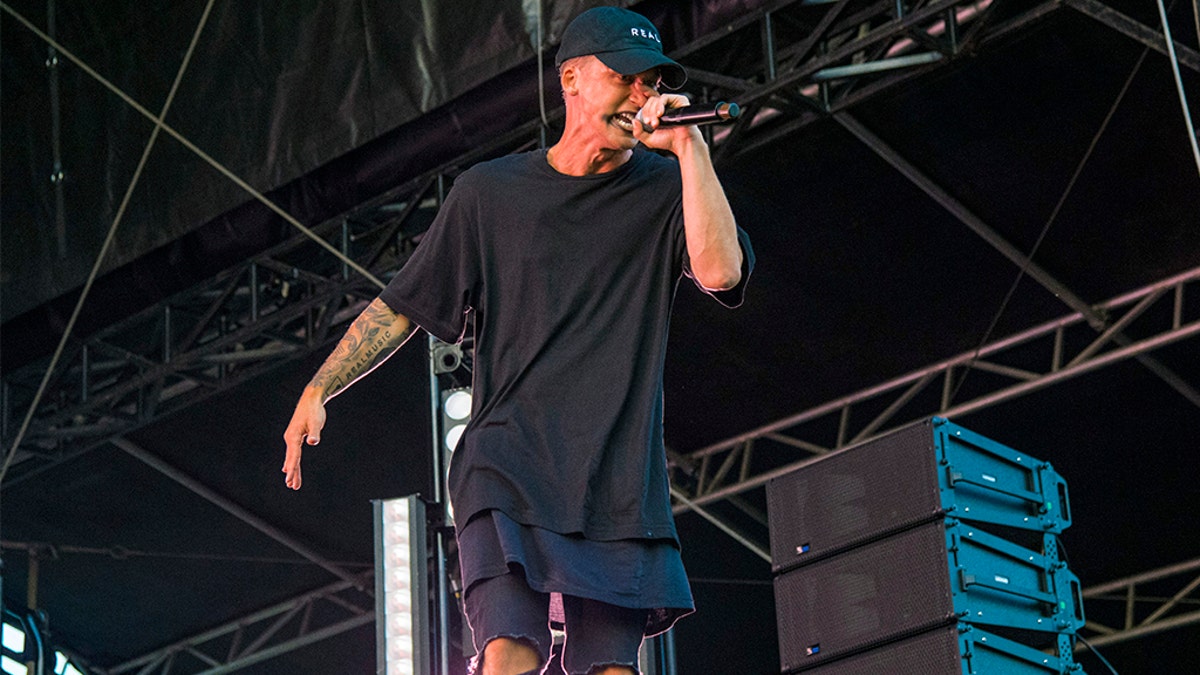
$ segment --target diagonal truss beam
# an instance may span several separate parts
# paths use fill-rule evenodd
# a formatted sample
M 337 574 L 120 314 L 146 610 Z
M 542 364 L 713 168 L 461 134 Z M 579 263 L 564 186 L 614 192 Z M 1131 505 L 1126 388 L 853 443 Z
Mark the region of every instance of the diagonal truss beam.
M 1083 595 L 1086 602 L 1088 620 L 1084 630 L 1092 634 L 1087 637 L 1089 643 L 1095 647 L 1118 643 L 1180 627 L 1200 624 L 1200 558 L 1085 589 Z M 1087 645 L 1079 644 L 1076 649 L 1080 651 L 1087 649 Z
M 357 583 L 353 575 L 300 541 L 241 506 L 216 492 L 198 480 L 186 474 L 154 454 L 125 438 L 117 438 L 112 440 L 113 445 L 158 471 L 206 500 L 271 538 L 296 552 L 346 582 Z
M 833 400 L 687 454 L 672 463 L 671 484 L 698 505 L 711 504 L 764 485 L 770 480 L 802 467 L 816 456 L 883 435 L 915 420 L 934 415 L 953 417 L 976 412 L 1169 345 L 1200 336 L 1200 305 L 1185 306 L 1186 292 L 1200 293 L 1199 267 L 1098 304 L 1095 309 L 1138 331 L 1138 339 L 1125 347 L 1111 344 L 1098 345 L 1084 314 L 1075 312 L 882 383 Z M 957 377 L 969 366 L 992 376 L 974 378 L 975 398 L 952 406 L 948 398 Z M 722 465 L 745 460 L 736 480 L 728 479 L 728 470 L 718 475 Z M 674 508 L 676 515 L 690 510 L 683 503 Z M 1072 354 L 1068 344 L 1085 344 L 1083 348 Z M 754 465 L 749 464 L 750 449 L 754 449 Z M 833 425 L 838 429 L 831 437 L 827 429 Z
M 1011 244 L 963 204 L 850 114 L 843 112 L 832 116 L 838 123 L 958 219 L 987 243 L 1020 268 L 1025 269 L 1027 274 L 1065 303 L 1069 307 L 1102 326 L 1103 320 L 1084 300 L 1034 262 L 1024 253 Z
M 973 231 L 1072 309 L 1081 314 L 1103 336 L 1098 345 L 1111 340 L 1123 345 L 1130 345 L 1130 340 L 1120 332 L 1121 324 L 1109 325 L 1107 317 L 1094 309 L 1067 287 L 1034 262 L 1031 258 L 1014 247 L 964 205 L 863 125 L 847 113 L 834 114 L 834 119 L 945 208 L 957 217 Z M 1138 361 L 1194 405 L 1200 408 L 1200 392 L 1154 358 L 1140 353 L 1135 356 Z M 1087 354 L 1080 354 L 1077 359 L 1086 358 Z
M 351 581 L 339 581 L 205 631 L 100 671 L 105 675 L 154 672 L 166 675 L 176 672 L 228 673 L 261 662 L 287 652 L 373 622 L 375 617 L 373 601 L 358 591 L 356 587 L 372 587 L 374 570 L 356 576 Z
M 1133 19 L 1098 0 L 1061 0 L 1062 4 L 1111 28 L 1147 47 L 1156 51 L 1165 56 L 1170 56 L 1166 44 L 1166 38 L 1163 32 L 1145 25 Z M 1200 73 L 1200 52 L 1183 43 L 1173 41 L 1175 54 L 1180 65 Z

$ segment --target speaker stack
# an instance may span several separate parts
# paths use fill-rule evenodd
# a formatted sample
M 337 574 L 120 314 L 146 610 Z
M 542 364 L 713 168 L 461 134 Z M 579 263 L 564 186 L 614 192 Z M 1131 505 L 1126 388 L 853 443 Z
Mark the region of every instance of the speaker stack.
M 821 675 L 859 675 L 865 673 L 932 675 L 1008 675 L 1083 674 L 1072 658 L 1072 637 L 1084 622 L 1079 582 L 1059 556 L 1057 536 L 1071 523 L 1066 482 L 1050 466 L 938 417 L 813 461 L 767 484 L 768 511 L 782 672 Z

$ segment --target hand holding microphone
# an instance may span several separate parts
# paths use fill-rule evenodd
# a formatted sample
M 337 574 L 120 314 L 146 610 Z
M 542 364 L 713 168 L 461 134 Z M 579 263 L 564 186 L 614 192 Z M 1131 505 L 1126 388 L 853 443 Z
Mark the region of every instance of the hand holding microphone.
M 695 104 L 666 110 L 661 117 L 657 125 L 651 126 L 643 121 L 639 112 L 637 118 L 647 130 L 653 131 L 658 128 L 674 126 L 702 125 L 725 122 L 737 118 L 740 114 L 740 108 L 737 103 L 721 101 Z

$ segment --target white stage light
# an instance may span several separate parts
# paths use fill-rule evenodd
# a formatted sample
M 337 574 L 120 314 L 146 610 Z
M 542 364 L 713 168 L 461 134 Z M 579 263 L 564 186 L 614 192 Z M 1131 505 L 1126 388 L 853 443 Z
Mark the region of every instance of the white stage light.
M 462 388 L 454 391 L 447 396 L 443 406 L 447 417 L 457 421 L 466 419 L 471 413 L 472 398 L 470 388 Z
M 431 671 L 430 610 L 427 570 L 427 533 L 424 504 L 417 495 L 404 498 L 374 501 L 375 525 L 375 577 L 376 599 L 377 671 L 384 675 L 422 675 Z
M 0 656 L 0 670 L 9 675 L 27 675 L 28 671 L 26 666 L 13 659 L 8 656 Z
M 25 634 L 23 630 L 5 621 L 2 630 L 2 644 L 4 648 L 16 654 L 20 654 L 24 653 L 25 647 Z
M 446 450 L 451 453 L 455 450 L 470 419 L 472 404 L 472 391 L 469 386 L 444 392 L 442 398 L 442 422 L 443 440 Z

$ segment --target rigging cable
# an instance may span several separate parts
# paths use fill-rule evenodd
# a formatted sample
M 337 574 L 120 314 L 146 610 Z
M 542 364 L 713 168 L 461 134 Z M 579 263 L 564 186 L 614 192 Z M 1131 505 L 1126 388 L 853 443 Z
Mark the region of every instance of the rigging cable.
M 1138 73 L 1149 51 L 1149 47 L 1145 47 L 1138 59 L 1076 168 L 1065 189 L 1039 234 L 1033 246 L 1017 274 L 974 352 L 970 361 L 965 365 L 963 374 L 946 400 L 947 409 L 955 398 L 978 360 L 983 348 L 987 344 L 1021 281 L 1025 276 L 1050 228 L 1055 221 L 1087 163 Z

